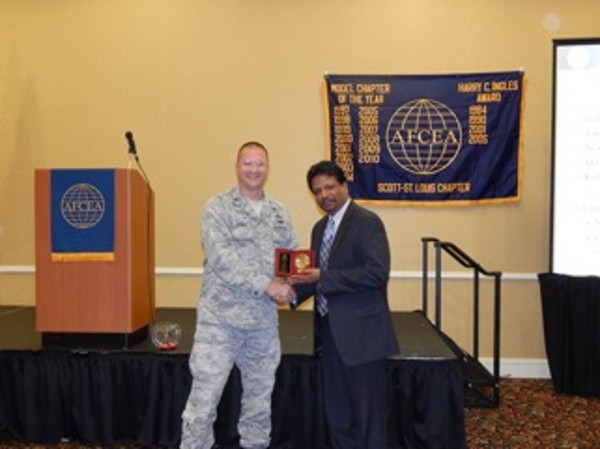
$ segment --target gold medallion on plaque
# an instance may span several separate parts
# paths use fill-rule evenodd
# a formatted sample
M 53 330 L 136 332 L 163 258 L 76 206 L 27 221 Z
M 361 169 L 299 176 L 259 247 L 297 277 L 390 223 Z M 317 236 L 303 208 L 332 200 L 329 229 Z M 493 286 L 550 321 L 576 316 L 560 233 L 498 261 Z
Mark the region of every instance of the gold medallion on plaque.
M 301 253 L 297 255 L 296 255 L 294 259 L 294 264 L 298 270 L 302 270 L 310 266 L 311 264 L 311 260 L 310 256 L 305 253 Z

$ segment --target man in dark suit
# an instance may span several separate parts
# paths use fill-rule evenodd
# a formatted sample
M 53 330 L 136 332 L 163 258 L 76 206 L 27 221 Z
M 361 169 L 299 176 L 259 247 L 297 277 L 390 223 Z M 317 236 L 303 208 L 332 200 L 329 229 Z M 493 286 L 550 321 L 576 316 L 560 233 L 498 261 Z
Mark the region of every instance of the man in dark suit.
M 311 247 L 316 253 L 317 267 L 305 270 L 289 279 L 298 294 L 292 308 L 311 297 L 315 296 L 315 349 L 322 359 L 325 412 L 332 444 L 335 449 L 387 449 L 387 357 L 399 351 L 392 323 L 387 296 L 387 286 L 390 269 L 390 250 L 384 225 L 376 214 L 354 203 L 349 195 L 347 182 L 343 171 L 332 161 L 321 161 L 310 168 L 307 175 L 308 185 L 317 203 L 326 215 L 314 225 L 311 237 Z

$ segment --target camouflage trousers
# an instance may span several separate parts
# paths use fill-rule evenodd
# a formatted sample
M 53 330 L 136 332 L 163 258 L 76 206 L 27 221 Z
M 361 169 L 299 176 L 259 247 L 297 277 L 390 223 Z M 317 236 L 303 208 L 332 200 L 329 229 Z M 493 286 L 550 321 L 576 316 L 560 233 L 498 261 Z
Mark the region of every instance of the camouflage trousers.
M 275 380 L 275 373 L 280 361 L 281 353 L 278 331 L 277 327 L 255 330 L 243 330 L 229 326 L 204 323 L 198 323 L 189 363 L 193 379 L 191 390 L 182 417 L 182 435 L 180 449 L 210 449 L 214 443 L 213 425 L 216 418 L 218 404 L 234 363 L 240 369 L 242 387 L 241 410 L 238 425 L 241 446 L 247 448 L 267 448 L 270 442 L 271 422 L 271 397 Z

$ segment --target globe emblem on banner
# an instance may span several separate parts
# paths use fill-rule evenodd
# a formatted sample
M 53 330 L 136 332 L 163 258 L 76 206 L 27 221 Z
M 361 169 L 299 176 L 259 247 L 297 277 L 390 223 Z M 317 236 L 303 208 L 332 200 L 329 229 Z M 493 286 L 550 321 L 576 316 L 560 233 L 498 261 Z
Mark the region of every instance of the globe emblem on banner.
M 395 162 L 403 169 L 408 172 L 419 175 L 429 175 L 442 171 L 449 166 L 459 153 L 462 145 L 462 128 L 456 115 L 446 104 L 430 99 L 417 99 L 404 104 L 397 109 L 388 122 L 386 132 L 386 142 L 388 151 Z
M 104 197 L 100 191 L 92 185 L 87 183 L 79 183 L 72 186 L 66 191 L 62 197 L 60 206 L 62 215 L 66 222 L 72 226 L 79 229 L 86 229 L 91 228 L 97 224 L 101 220 L 104 215 L 106 206 Z

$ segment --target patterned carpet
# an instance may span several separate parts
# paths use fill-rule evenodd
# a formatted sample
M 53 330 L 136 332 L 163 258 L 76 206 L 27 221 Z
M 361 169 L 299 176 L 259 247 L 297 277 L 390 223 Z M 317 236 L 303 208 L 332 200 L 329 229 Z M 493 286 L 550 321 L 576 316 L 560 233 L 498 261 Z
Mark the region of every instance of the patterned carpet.
M 506 448 L 523 449 L 600 449 L 600 398 L 587 398 L 555 394 L 551 380 L 533 379 L 508 379 L 501 382 L 500 387 L 501 403 L 498 409 L 466 409 L 466 430 L 469 449 L 502 449 Z
M 600 398 L 587 398 L 559 395 L 554 392 L 551 381 L 546 379 L 507 379 L 502 381 L 500 386 L 501 404 L 498 409 L 467 409 L 465 413 L 468 449 L 600 449 Z M 15 448 L 40 449 L 54 448 L 67 449 L 99 449 L 99 446 L 87 446 L 79 444 L 63 444 L 56 446 L 31 445 L 5 442 L 0 442 L 0 449 Z M 124 444 L 116 447 L 122 449 L 134 449 L 140 446 Z

